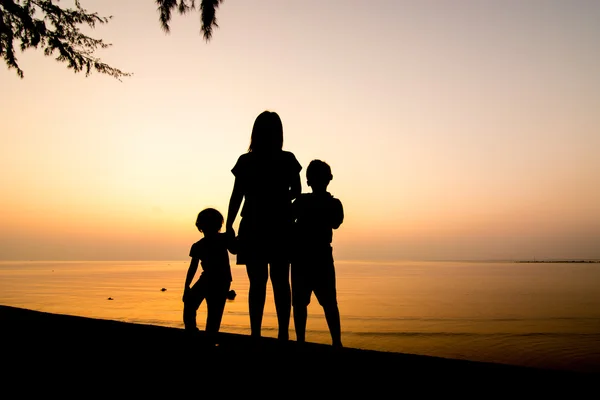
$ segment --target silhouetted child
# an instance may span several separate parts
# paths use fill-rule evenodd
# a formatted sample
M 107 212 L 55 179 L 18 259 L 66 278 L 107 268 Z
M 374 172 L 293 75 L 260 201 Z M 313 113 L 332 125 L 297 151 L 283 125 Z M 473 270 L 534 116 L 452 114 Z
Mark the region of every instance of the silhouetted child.
M 185 329 L 189 331 L 197 331 L 196 320 L 197 311 L 204 299 L 206 299 L 207 307 L 206 333 L 214 337 L 219 331 L 225 304 L 230 292 L 232 278 L 228 250 L 233 254 L 236 253 L 234 236 L 224 233 L 220 233 L 223 223 L 223 217 L 220 212 L 212 208 L 207 208 L 199 213 L 195 224 L 204 237 L 192 245 L 190 252 L 191 260 L 185 282 L 183 298 L 184 305 L 183 318 Z M 190 285 L 197 271 L 200 262 L 202 267 L 202 272 L 199 278 L 191 288 Z
M 339 309 L 337 303 L 336 282 L 334 264 L 331 245 L 332 241 L 333 229 L 337 229 L 343 221 L 344 216 L 342 203 L 327 191 L 327 187 L 333 177 L 329 165 L 319 160 L 313 160 L 309 165 L 306 172 L 308 186 L 312 188 L 312 193 L 301 194 L 294 202 L 292 206 L 295 223 L 294 228 L 295 249 L 291 265 L 293 314 L 297 341 L 304 342 L 307 318 L 307 309 L 313 292 L 323 308 L 332 339 L 332 344 L 337 347 L 342 347 Z

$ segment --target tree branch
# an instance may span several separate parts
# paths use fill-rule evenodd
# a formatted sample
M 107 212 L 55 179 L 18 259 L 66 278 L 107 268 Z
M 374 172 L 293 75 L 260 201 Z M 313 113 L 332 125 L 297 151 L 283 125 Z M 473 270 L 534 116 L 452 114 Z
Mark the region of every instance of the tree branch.
M 195 9 L 195 0 L 156 0 L 156 4 L 158 5 L 159 19 L 162 28 L 166 33 L 170 32 L 169 22 L 170 23 L 173 9 L 183 15 Z M 201 22 L 201 31 L 207 43 L 212 38 L 213 28 L 218 28 L 216 17 L 216 9 L 223 0 L 201 0 L 200 4 Z
M 109 75 L 117 79 L 132 75 L 104 63 L 93 55 L 98 48 L 102 49 L 112 46 L 101 39 L 96 39 L 80 32 L 80 25 L 86 25 L 93 29 L 97 23 L 103 24 L 108 23 L 111 17 L 101 17 L 96 12 L 90 13 L 81 7 L 79 0 L 75 0 L 75 9 L 66 9 L 54 4 L 52 0 L 27 0 L 23 1 L 5 0 L 0 0 L 0 54 L 9 68 L 15 68 L 22 79 L 24 75 L 17 62 L 14 52 L 13 41 L 20 41 L 21 52 L 31 47 L 35 48 L 42 47 L 44 54 L 48 56 L 58 51 L 57 61 L 67 63 L 67 67 L 73 69 L 75 73 L 86 70 L 86 76 L 90 75 L 92 69 L 100 73 Z M 38 13 L 42 14 L 41 19 L 34 16 Z

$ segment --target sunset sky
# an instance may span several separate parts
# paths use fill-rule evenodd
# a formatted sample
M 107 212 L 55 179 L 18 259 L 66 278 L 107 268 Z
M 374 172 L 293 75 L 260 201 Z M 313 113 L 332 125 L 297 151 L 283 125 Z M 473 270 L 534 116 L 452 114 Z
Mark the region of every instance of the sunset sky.
M 21 79 L 3 63 L 0 69 L 0 260 L 187 260 L 190 245 L 201 237 L 194 225 L 196 214 L 205 207 L 217 207 L 225 216 L 234 178 L 230 170 L 248 146 L 254 118 L 264 110 L 277 111 L 284 123 L 284 149 L 294 152 L 302 166 L 303 191 L 308 191 L 304 172 L 312 158 L 329 162 L 335 175 L 329 189 L 344 204 L 346 220 L 333 236 L 336 259 L 433 260 L 464 259 L 600 258 L 600 1 L 570 0 L 337 1 L 225 0 L 217 11 L 219 27 L 208 44 L 200 34 L 199 12 L 173 18 L 170 35 L 161 30 L 154 0 L 80 0 L 84 8 L 114 19 L 91 32 L 114 45 L 98 53 L 104 61 L 134 75 L 121 81 L 95 73 L 87 78 L 33 49 L 17 55 L 26 78 Z

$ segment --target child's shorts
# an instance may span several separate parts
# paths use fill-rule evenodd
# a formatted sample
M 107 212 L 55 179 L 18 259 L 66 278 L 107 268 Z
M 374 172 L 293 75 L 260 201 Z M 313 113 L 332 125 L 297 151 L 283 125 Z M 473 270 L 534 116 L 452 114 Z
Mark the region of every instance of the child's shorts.
M 337 305 L 336 279 L 331 247 L 328 251 L 314 252 L 310 254 L 305 253 L 305 256 L 296 259 L 292 262 L 291 267 L 292 302 L 294 306 L 309 306 L 313 291 L 319 303 L 322 307 Z

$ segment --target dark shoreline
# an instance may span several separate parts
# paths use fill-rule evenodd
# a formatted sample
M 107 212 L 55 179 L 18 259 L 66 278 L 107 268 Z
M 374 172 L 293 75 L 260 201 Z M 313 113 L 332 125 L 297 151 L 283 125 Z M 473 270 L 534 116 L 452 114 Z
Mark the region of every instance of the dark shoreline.
M 287 394 L 302 391 L 327 391 L 333 395 L 355 395 L 359 393 L 396 393 L 403 388 L 417 388 L 424 382 L 423 390 L 440 389 L 439 385 L 451 385 L 447 389 L 462 395 L 471 390 L 480 394 L 473 385 L 492 385 L 496 390 L 530 388 L 534 394 L 549 389 L 575 391 L 599 379 L 600 375 L 541 369 L 347 348 L 337 350 L 324 344 L 300 345 L 293 341 L 282 343 L 269 337 L 255 341 L 245 335 L 222 333 L 217 347 L 209 347 L 201 333 L 192 339 L 181 329 L 46 313 L 0 305 L 0 334 L 2 346 L 2 364 L 9 369 L 3 376 L 8 384 L 24 384 L 35 391 L 33 383 L 47 380 L 55 384 L 42 390 L 56 390 L 59 395 L 72 390 L 77 393 L 80 384 L 101 381 L 100 389 L 156 394 L 158 389 L 195 393 L 205 385 L 231 385 L 226 391 L 242 388 L 249 394 L 266 395 L 271 385 L 282 386 Z
M 600 260 L 519 260 L 513 262 L 517 263 L 600 263 Z

